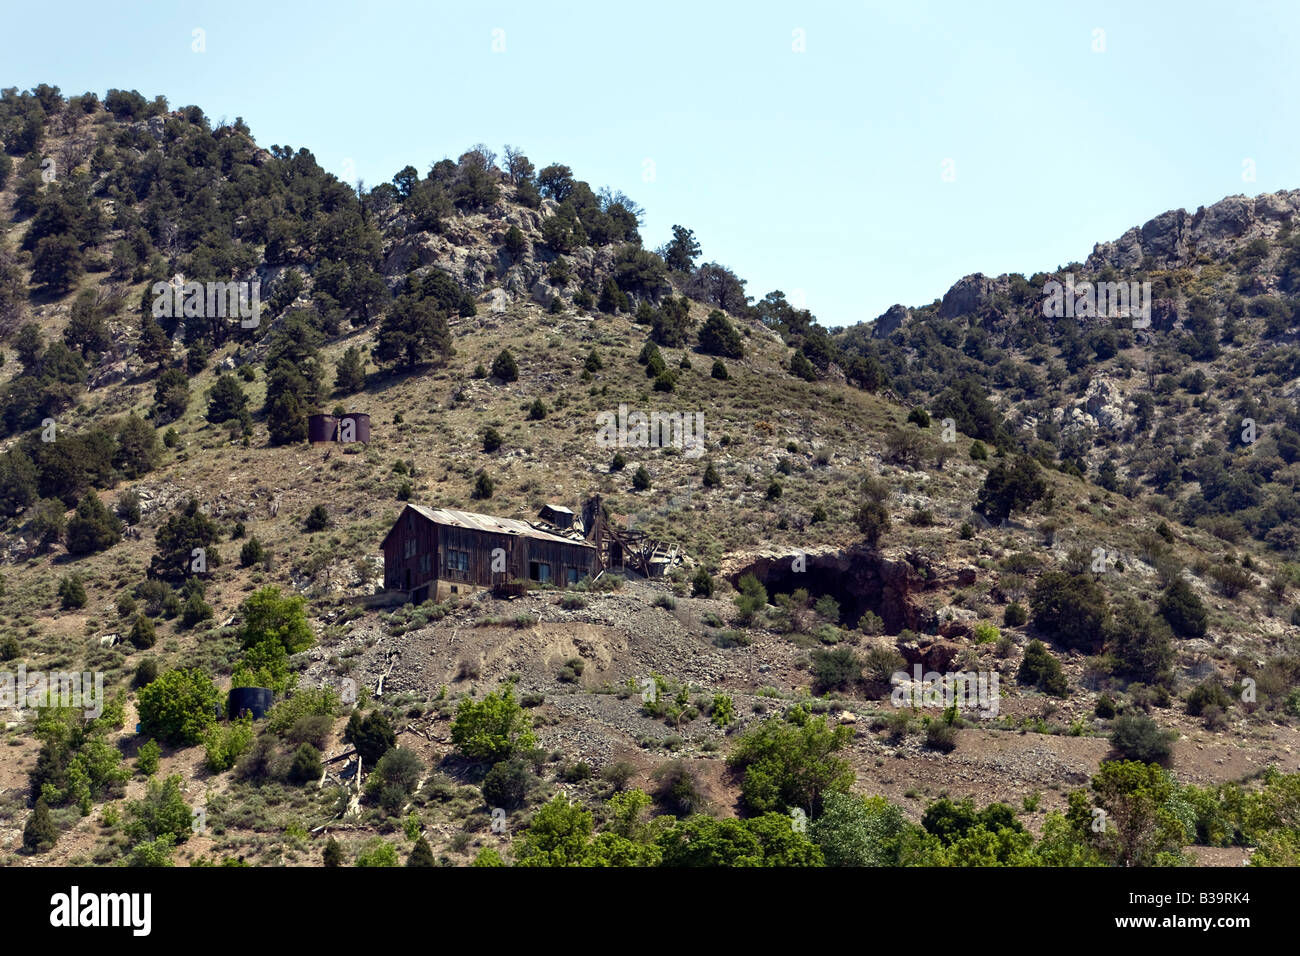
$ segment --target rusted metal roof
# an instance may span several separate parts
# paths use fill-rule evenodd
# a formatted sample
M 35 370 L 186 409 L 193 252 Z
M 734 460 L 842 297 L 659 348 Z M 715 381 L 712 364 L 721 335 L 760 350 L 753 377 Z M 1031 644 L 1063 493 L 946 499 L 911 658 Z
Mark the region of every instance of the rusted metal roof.
M 585 547 L 594 548 L 590 543 L 550 533 L 539 529 L 524 521 L 449 509 L 434 509 L 419 505 L 408 504 L 407 506 L 434 523 L 491 533 L 506 534 Z

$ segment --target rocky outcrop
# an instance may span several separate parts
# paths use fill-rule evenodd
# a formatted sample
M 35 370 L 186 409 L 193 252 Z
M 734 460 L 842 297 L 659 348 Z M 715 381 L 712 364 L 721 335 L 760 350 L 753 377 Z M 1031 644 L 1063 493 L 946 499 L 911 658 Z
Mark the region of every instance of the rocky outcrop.
M 1300 212 L 1300 189 L 1250 197 L 1242 195 L 1229 196 L 1208 207 L 1201 207 L 1191 216 L 1183 209 L 1170 210 L 1155 217 L 1140 227 L 1129 229 L 1117 240 L 1096 245 L 1086 264 L 1087 268 L 1096 270 L 1109 266 L 1126 271 L 1137 269 L 1147 260 L 1158 269 L 1188 266 L 1201 254 L 1219 257 L 1256 238 L 1267 238 L 1275 235 L 1282 223 L 1293 220 Z
M 877 338 L 885 338 L 897 331 L 911 317 L 911 311 L 900 304 L 895 304 L 879 317 L 872 326 L 872 337 Z
M 927 672 L 932 671 L 940 673 L 947 673 L 963 648 L 962 645 L 949 641 L 925 637 L 909 641 L 897 641 L 896 648 L 910 667 L 918 664 Z
M 953 285 L 943 297 L 939 310 L 939 317 L 944 318 L 953 318 L 974 313 L 991 300 L 994 290 L 994 282 L 983 274 L 977 273 L 963 278 Z
M 1083 408 L 1102 430 L 1122 431 L 1126 420 L 1124 409 L 1124 396 L 1114 384 L 1103 376 L 1098 376 L 1089 385 L 1084 397 Z

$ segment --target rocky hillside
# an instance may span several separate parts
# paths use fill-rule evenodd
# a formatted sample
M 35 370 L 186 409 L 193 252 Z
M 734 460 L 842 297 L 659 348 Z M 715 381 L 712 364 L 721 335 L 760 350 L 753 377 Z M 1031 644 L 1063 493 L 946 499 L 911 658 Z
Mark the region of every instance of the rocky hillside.
M 1296 300 L 1300 238 L 1290 233 L 1300 191 L 1165 214 L 1052 276 L 966 277 L 930 306 L 893 308 L 873 324 L 831 333 L 776 291 L 757 301 L 682 228 L 657 252 L 643 247 L 634 200 L 578 181 L 570 168 L 480 146 L 360 192 L 322 171 L 307 150 L 258 146 L 241 120 L 214 129 L 201 112 L 119 91 L 67 99 L 49 87 L 0 97 L 0 328 L 4 439 L 0 439 L 0 654 L 14 671 L 101 671 L 112 706 L 99 721 L 36 721 L 33 709 L 5 711 L 10 758 L 0 773 L 0 836 L 8 864 L 156 862 L 320 863 L 333 844 L 350 864 L 428 848 L 439 862 L 526 861 L 539 844 L 519 840 L 558 793 L 596 809 L 601 837 L 630 841 L 632 860 L 680 860 L 695 813 L 753 824 L 768 810 L 821 816 L 824 795 L 764 797 L 743 755 L 765 728 L 825 729 L 846 769 L 827 790 L 886 796 L 923 849 L 893 862 L 950 862 L 924 811 L 946 799 L 1005 804 L 1040 863 L 1074 840 L 1080 863 L 1118 861 L 1078 827 L 1072 800 L 1113 756 L 1149 758 L 1173 771 L 1169 802 L 1188 824 L 1161 852 L 1213 862 L 1285 861 L 1288 843 L 1258 822 L 1204 832 L 1205 801 L 1234 787 L 1271 800 L 1266 768 L 1300 771 L 1294 503 L 1300 453 Z M 678 546 L 681 560 L 663 580 L 618 579 L 392 610 L 364 603 L 383 583 L 379 543 L 406 501 L 531 519 L 547 501 L 575 507 L 595 493 L 616 520 Z M 1151 283 L 1151 320 L 1044 317 L 1044 288 L 1070 271 L 1078 281 Z M 598 422 L 620 409 L 705 415 L 704 455 L 673 447 L 606 447 Z M 507 685 L 530 717 L 535 741 L 485 756 L 456 735 L 458 714 Z M 277 711 L 247 730 L 204 713 L 170 736 L 158 706 L 252 685 L 275 689 Z M 155 315 L 158 288 L 255 281 L 261 308 L 252 326 L 207 314 Z M 898 703 L 916 668 L 997 677 L 998 697 L 984 711 Z M 307 444 L 307 414 L 339 407 L 372 417 L 369 444 Z M 155 809 L 180 799 L 205 814 L 193 833 L 159 831 Z M 613 823 L 637 788 L 654 796 L 635 826 Z M 835 839 L 815 829 L 807 843 L 805 862 L 834 859 Z M 47 813 L 53 846 L 23 850 L 32 819 Z M 396 734 L 361 771 L 382 723 Z

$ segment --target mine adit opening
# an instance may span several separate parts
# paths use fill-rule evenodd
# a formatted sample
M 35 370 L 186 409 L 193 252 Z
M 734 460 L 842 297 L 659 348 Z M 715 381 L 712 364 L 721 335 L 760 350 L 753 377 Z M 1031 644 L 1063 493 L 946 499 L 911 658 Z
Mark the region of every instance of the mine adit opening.
M 770 603 L 779 594 L 791 594 L 801 588 L 807 590 L 813 603 L 822 595 L 831 595 L 839 604 L 839 625 L 848 629 L 856 628 L 862 616 L 869 611 L 881 617 L 885 634 L 896 635 L 905 629 L 931 631 L 930 615 L 910 597 L 924 587 L 924 580 L 912 565 L 903 560 L 891 560 L 865 546 L 842 550 L 806 553 L 794 551 L 784 555 L 762 555 L 725 577 L 735 588 L 746 574 L 753 574 L 767 590 Z

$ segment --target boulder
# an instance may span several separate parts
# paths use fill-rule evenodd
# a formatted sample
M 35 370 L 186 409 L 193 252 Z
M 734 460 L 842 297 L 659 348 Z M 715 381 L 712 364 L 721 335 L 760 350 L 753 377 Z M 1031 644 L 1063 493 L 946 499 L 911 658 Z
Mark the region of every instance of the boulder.
M 872 337 L 877 338 L 886 338 L 901 327 L 911 315 L 910 310 L 900 304 L 895 304 L 878 317 L 872 327 Z
M 992 299 L 994 286 L 993 281 L 981 273 L 976 273 L 962 278 L 949 289 L 942 299 L 939 311 L 940 318 L 953 318 L 974 313 Z

